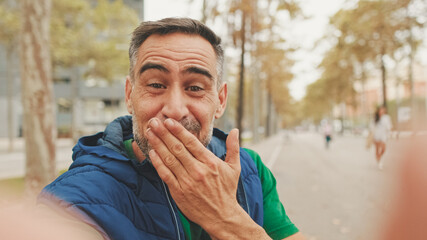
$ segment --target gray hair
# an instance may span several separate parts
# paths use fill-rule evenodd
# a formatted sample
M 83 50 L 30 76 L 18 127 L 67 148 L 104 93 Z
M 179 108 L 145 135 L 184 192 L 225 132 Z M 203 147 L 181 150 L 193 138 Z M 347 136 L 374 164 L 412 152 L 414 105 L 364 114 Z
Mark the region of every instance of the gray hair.
M 216 66 L 218 78 L 217 83 L 217 88 L 221 87 L 224 58 L 224 53 L 221 44 L 221 38 L 218 36 L 209 28 L 204 24 L 196 20 L 188 18 L 166 18 L 158 21 L 151 21 L 143 22 L 133 31 L 129 49 L 129 58 L 130 64 L 129 75 L 132 81 L 134 81 L 134 67 L 136 63 L 139 48 L 148 37 L 154 34 L 165 35 L 173 33 L 182 33 L 192 35 L 199 35 L 208 41 L 212 46 L 215 52 L 217 60 L 217 66 Z

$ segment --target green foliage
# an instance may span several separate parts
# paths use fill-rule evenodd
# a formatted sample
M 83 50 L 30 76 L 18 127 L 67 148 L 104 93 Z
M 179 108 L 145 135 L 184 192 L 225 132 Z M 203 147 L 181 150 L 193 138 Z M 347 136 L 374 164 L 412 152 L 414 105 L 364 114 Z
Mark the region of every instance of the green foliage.
M 328 84 L 325 83 L 325 79 L 321 79 L 307 86 L 306 95 L 301 102 L 299 106 L 302 113 L 305 118 L 309 118 L 316 122 L 320 122 L 320 120 L 329 114 L 331 110 L 333 103 L 333 99 L 331 99 L 331 95 L 328 95 Z
M 83 59 L 87 59 L 86 53 L 90 48 L 88 45 L 92 40 L 91 32 L 86 29 L 87 24 L 90 18 L 90 6 L 87 1 L 79 0 L 74 1 L 60 0 L 52 1 L 51 30 L 50 28 L 51 36 L 51 50 L 53 66 L 70 67 L 76 65 L 81 65 L 85 64 Z
M 138 25 L 138 18 L 136 12 L 132 9 L 128 8 L 121 0 L 110 1 L 106 0 L 99 0 L 91 5 L 94 1 L 82 0 L 52 0 L 51 27 L 51 47 L 52 63 L 54 68 L 61 67 L 83 66 L 87 67 L 86 77 L 101 78 L 110 81 L 127 74 L 128 68 L 127 46 L 130 38 L 130 33 Z M 20 22 L 19 9 L 15 6 L 10 6 L 3 3 L 0 7 L 0 42 L 8 47 L 16 47 L 20 29 Z
M 259 65 L 260 73 L 259 72 L 260 79 L 264 84 L 265 88 L 271 95 L 276 108 L 276 112 L 284 116 L 288 113 L 288 108 L 290 104 L 291 98 L 289 91 L 288 83 L 292 80 L 293 76 L 291 68 L 295 62 L 288 57 L 292 50 L 280 47 L 280 43 L 270 39 L 265 41 L 258 41 L 256 50 L 252 54 L 256 60 L 257 64 Z
M 279 0 L 278 3 L 277 10 L 284 10 L 288 12 L 292 19 L 299 16 L 302 15 L 302 11 L 299 5 L 296 1 L 290 0 Z
M 17 8 L 9 6 L 4 3 L 0 5 L 0 43 L 4 45 L 9 49 L 14 48 L 18 45 L 17 42 L 17 38 L 19 31 L 21 23 L 19 17 L 19 13 Z
M 136 27 L 138 20 L 136 12 L 124 5 L 122 1 L 118 0 L 112 2 L 105 0 L 99 0 L 95 7 L 91 7 L 88 1 L 82 0 L 66 1 L 68 0 L 54 0 L 52 15 L 52 53 L 54 66 L 59 66 L 68 67 L 77 65 L 82 66 L 88 66 L 87 77 L 100 78 L 105 79 L 110 81 L 126 74 L 128 69 L 127 46 L 129 41 L 130 33 Z

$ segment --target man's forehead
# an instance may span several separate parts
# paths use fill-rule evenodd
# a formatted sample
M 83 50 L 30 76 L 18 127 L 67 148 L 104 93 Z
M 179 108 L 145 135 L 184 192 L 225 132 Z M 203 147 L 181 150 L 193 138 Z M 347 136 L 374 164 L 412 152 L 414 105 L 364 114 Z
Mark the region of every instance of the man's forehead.
M 195 34 L 175 33 L 162 35 L 158 34 L 154 34 L 147 38 L 141 45 L 138 50 L 138 64 L 141 68 L 147 61 L 161 63 L 162 60 L 180 62 L 180 61 L 202 66 L 208 68 L 214 77 L 216 74 L 217 57 L 211 44 L 207 40 L 200 36 Z M 139 69 L 135 71 L 141 70 Z
M 197 34 L 191 34 L 176 32 L 178 33 L 160 34 L 152 34 L 143 42 L 139 48 L 140 51 L 151 47 L 155 47 L 160 49 L 164 49 L 179 48 L 190 50 L 196 50 L 198 49 L 203 51 L 210 55 L 215 55 L 215 51 L 214 51 L 213 47 L 208 40 Z

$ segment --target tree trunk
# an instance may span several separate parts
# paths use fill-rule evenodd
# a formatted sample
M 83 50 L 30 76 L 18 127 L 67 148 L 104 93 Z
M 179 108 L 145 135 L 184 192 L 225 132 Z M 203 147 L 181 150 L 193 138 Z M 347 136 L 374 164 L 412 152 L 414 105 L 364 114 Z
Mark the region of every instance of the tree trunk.
M 386 70 L 385 66 L 384 59 L 383 60 L 385 54 L 381 54 L 380 59 L 381 57 L 381 67 L 382 79 L 382 83 L 383 101 L 383 106 L 386 107 L 387 107 L 387 97 L 386 76 Z
M 16 129 L 15 128 L 15 123 L 14 119 L 15 113 L 14 109 L 15 110 L 13 102 L 14 102 L 14 82 L 13 75 L 11 72 L 13 68 L 12 67 L 12 55 L 13 51 L 10 47 L 8 50 L 7 48 L 7 70 L 6 68 L 7 76 L 7 114 L 8 118 L 7 122 L 8 134 L 8 143 L 9 141 L 8 151 L 10 152 L 14 151 L 15 133 Z
M 253 131 L 253 140 L 252 138 L 253 143 L 255 143 L 259 142 L 260 138 L 259 133 L 260 122 L 259 118 L 260 114 L 260 94 L 262 90 L 261 91 L 260 82 L 260 78 L 257 64 L 253 64 L 253 67 L 255 70 L 253 81 L 252 92 L 253 92 L 252 96 L 253 104 L 253 118 L 252 116 L 253 124 Z
M 399 138 L 399 124 L 400 126 L 399 120 L 399 116 L 400 100 L 399 91 L 400 79 L 396 73 L 395 75 L 397 79 L 395 87 L 396 91 L 396 96 L 395 100 L 396 104 L 396 126 L 395 124 L 394 129 L 397 133 L 396 137 Z M 394 71 L 397 72 L 397 70 Z M 396 67 L 395 69 L 397 69 Z
M 408 25 L 407 29 L 409 34 L 408 39 L 408 44 L 410 48 L 410 51 L 408 56 L 409 60 L 408 67 L 408 79 L 410 91 L 410 97 L 411 117 L 410 119 L 411 123 L 411 130 L 415 133 L 417 130 L 417 118 L 418 114 L 417 109 L 417 105 L 415 95 L 414 85 L 413 74 L 413 70 L 415 51 L 416 46 L 413 38 L 413 34 L 410 23 L 409 5 L 407 6 L 406 7 L 406 20 L 408 24 Z
M 414 45 L 411 28 L 410 30 L 409 28 L 409 41 L 410 51 L 409 55 L 408 74 L 408 78 L 410 89 L 410 94 L 411 114 L 411 125 L 412 131 L 416 132 L 417 127 L 416 124 L 418 112 L 417 111 L 415 95 L 414 87 L 413 74 L 413 70 L 414 50 Z
M 244 108 L 243 103 L 244 105 L 244 79 L 245 65 L 244 61 L 245 55 L 245 45 L 246 41 L 245 34 L 246 23 L 245 25 L 246 19 L 246 15 L 245 11 L 242 11 L 242 16 L 241 37 L 241 56 L 240 69 L 239 84 L 238 95 L 237 116 L 237 121 L 236 119 L 237 128 L 242 132 L 243 132 L 242 123 Z M 241 133 L 239 136 L 239 141 L 241 141 Z
M 361 83 L 362 89 L 361 100 L 362 116 L 361 120 L 362 120 L 364 126 L 369 126 L 370 122 L 370 114 L 368 110 L 366 109 L 369 109 L 369 106 L 367 106 L 366 87 L 366 79 L 367 79 L 365 70 L 364 69 L 362 65 L 362 74 Z
M 206 1 L 208 0 L 203 0 L 202 11 L 202 17 L 201 22 L 205 24 L 206 24 L 208 12 L 207 14 L 207 3 Z
M 25 185 L 27 193 L 32 194 L 38 193 L 42 187 L 52 181 L 55 176 L 55 149 L 56 131 L 54 109 L 52 78 L 52 69 L 49 45 L 50 37 L 50 22 L 51 0 L 21 0 L 21 12 L 22 26 L 20 44 L 20 55 L 21 79 L 23 110 L 23 125 L 25 141 L 26 165 Z
M 273 112 L 272 105 L 273 105 L 272 101 L 272 97 L 270 93 L 271 92 L 267 92 L 267 111 L 266 128 L 266 137 L 270 137 L 272 135 L 273 129 L 272 123 L 273 119 L 273 115 L 272 110 Z
M 71 86 L 72 110 L 71 113 L 72 114 L 71 131 L 71 135 L 74 143 L 77 143 L 80 136 L 80 131 L 81 125 L 79 119 L 81 119 L 82 115 L 82 107 L 80 103 L 80 94 L 79 85 L 81 80 L 80 78 L 81 74 L 79 68 L 79 66 L 77 66 L 72 69 Z

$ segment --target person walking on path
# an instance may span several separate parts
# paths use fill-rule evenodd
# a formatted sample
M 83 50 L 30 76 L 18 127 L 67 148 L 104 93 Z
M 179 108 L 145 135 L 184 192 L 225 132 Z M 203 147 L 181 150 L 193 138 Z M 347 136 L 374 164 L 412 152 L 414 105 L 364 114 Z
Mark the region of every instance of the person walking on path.
M 325 145 L 326 149 L 328 149 L 330 144 L 330 142 L 332 139 L 332 128 L 330 124 L 329 125 L 329 121 L 326 120 L 323 126 L 323 130 L 325 141 Z
M 376 160 L 379 168 L 381 171 L 383 167 L 382 157 L 386 149 L 386 143 L 392 127 L 392 125 L 390 117 L 387 113 L 387 109 L 383 106 L 379 106 L 381 107 L 378 107 L 375 113 L 375 117 L 373 126 L 372 131 L 373 136 L 373 140 L 375 147 Z

